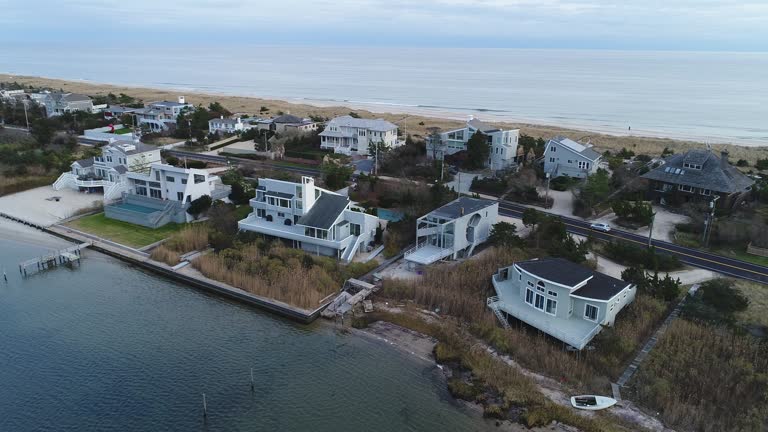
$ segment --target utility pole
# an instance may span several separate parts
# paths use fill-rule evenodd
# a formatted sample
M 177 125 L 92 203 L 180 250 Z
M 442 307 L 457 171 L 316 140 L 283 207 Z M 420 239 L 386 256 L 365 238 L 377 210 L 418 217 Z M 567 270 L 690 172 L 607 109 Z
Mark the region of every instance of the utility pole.
M 22 102 L 24 109 L 27 131 L 31 130 L 30 129 L 29 121 L 28 117 L 27 108 L 27 101 L 25 98 Z
M 650 224 L 650 228 L 648 238 L 648 248 L 651 248 L 652 246 L 652 241 L 653 227 L 655 219 L 656 213 L 654 213 L 656 212 L 652 213 L 652 218 Z
M 711 236 L 712 226 L 714 222 L 715 211 L 716 207 L 716 202 L 720 197 L 718 194 L 710 203 L 710 210 L 706 224 L 705 228 L 704 237 L 704 247 L 707 248 L 709 243 L 709 240 Z
M 545 200 L 545 204 L 548 203 L 550 186 L 551 174 L 549 173 L 545 173 L 547 181 L 546 186 Z

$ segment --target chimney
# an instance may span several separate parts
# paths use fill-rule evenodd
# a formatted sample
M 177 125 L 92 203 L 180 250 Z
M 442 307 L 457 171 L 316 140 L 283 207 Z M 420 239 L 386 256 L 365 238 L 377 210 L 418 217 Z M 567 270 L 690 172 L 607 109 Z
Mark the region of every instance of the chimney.
M 721 157 L 720 164 L 721 162 L 721 167 L 724 168 L 729 165 L 729 152 L 726 150 L 722 150 L 721 153 Z
M 465 211 L 464 207 L 461 207 L 460 210 L 460 214 L 462 217 L 463 215 L 464 217 Z
M 185 104 L 185 96 L 179 96 L 178 99 L 178 103 L 183 104 Z

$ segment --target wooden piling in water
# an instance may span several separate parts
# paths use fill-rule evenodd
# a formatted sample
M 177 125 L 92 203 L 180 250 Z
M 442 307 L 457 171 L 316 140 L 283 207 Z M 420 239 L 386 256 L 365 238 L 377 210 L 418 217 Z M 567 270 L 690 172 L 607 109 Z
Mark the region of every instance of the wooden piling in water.
M 203 417 L 206 418 L 207 416 L 207 406 L 205 393 L 202 393 L 203 403 Z

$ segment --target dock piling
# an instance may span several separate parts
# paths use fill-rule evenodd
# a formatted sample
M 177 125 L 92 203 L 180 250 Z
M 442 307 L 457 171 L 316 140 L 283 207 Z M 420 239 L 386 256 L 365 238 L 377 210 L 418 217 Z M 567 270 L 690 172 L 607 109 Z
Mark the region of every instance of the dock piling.
M 254 383 L 254 379 L 253 368 L 251 368 L 250 371 L 250 379 L 251 391 L 254 392 L 255 388 Z
M 203 417 L 206 418 L 207 418 L 207 406 L 205 393 L 202 393 L 203 403 Z

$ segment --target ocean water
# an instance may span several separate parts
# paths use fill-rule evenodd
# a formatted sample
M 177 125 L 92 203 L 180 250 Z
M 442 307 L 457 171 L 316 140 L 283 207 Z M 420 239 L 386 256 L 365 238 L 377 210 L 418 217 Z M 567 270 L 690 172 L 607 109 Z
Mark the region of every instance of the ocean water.
M 506 120 L 574 127 L 590 131 L 694 139 L 703 141 L 749 145 L 768 145 L 768 53 L 513 49 L 249 46 L 231 44 L 176 46 L 139 46 L 61 47 L 53 45 L 0 46 L 0 72 L 119 84 L 275 98 L 321 105 L 345 105 L 357 108 L 461 118 L 474 114 L 490 121 Z
M 8 270 L 9 282 L 0 282 L 0 431 L 426 431 L 482 431 L 495 429 L 491 424 L 452 401 L 437 368 L 375 340 L 352 334 L 344 334 L 327 325 L 302 326 L 162 279 L 90 250 L 79 269 L 57 268 L 23 280 L 14 270 L 18 262 L 43 253 L 45 247 L 11 240 L 0 231 L 0 267 Z M 202 417 L 202 392 L 207 395 L 208 419 Z M 255 371 L 255 392 L 250 389 L 250 367 Z

